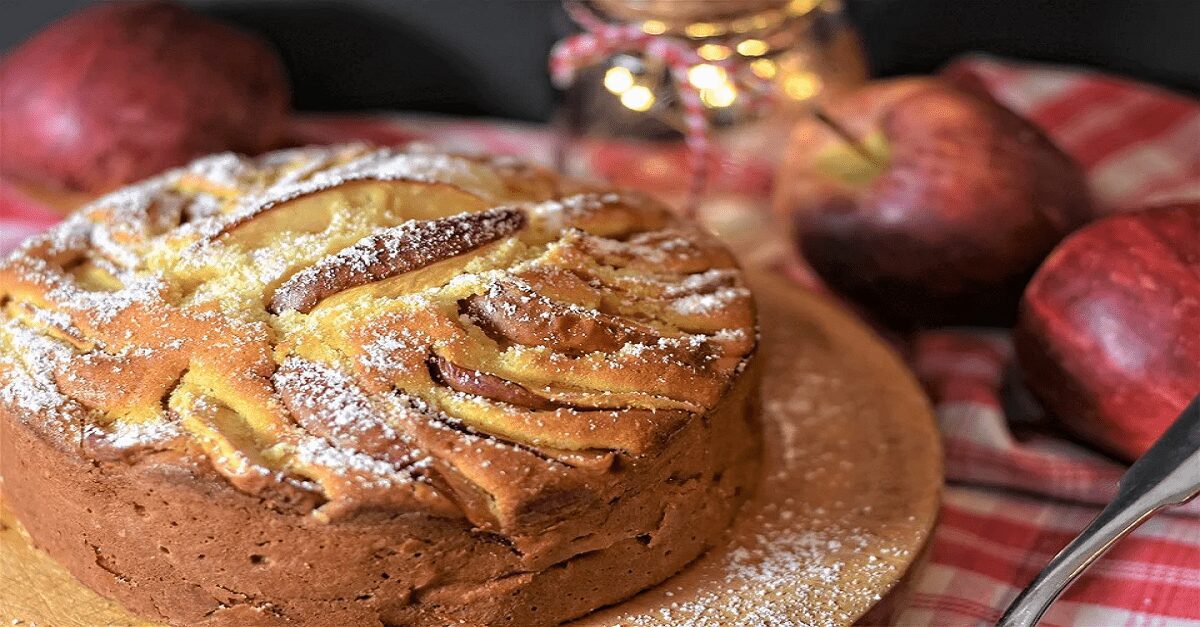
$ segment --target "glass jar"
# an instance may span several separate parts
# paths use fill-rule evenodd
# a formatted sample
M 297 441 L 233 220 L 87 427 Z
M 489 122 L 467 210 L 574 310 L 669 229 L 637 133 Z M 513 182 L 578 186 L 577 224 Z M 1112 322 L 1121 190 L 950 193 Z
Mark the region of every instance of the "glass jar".
M 824 99 L 863 83 L 868 73 L 859 37 L 845 17 L 840 0 L 591 0 L 583 6 L 608 21 L 635 24 L 646 34 L 674 37 L 692 48 L 703 62 L 688 67 L 687 76 L 704 106 L 711 146 L 705 183 L 696 208 L 700 218 L 731 240 L 760 227 L 771 192 L 772 180 L 792 124 Z M 559 166 L 570 174 L 649 192 L 679 207 L 684 203 L 691 188 L 691 165 L 684 139 L 685 120 L 679 92 L 664 61 L 636 51 L 618 53 L 579 71 L 564 97 L 558 120 L 560 127 Z

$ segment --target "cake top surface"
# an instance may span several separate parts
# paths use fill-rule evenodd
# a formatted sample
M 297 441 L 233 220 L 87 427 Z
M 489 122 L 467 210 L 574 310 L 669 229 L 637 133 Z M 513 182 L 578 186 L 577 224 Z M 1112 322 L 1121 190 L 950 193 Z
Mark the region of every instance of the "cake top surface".
M 630 460 L 650 458 L 684 424 L 713 410 L 756 346 L 753 301 L 733 258 L 710 234 L 646 197 L 590 188 L 516 161 L 354 145 L 280 151 L 252 159 L 228 153 L 212 156 L 96 200 L 0 262 L 0 403 L 58 444 L 99 463 L 199 462 L 241 491 L 329 519 L 364 509 L 417 509 L 466 517 L 482 528 L 513 529 L 569 510 L 589 483 Z

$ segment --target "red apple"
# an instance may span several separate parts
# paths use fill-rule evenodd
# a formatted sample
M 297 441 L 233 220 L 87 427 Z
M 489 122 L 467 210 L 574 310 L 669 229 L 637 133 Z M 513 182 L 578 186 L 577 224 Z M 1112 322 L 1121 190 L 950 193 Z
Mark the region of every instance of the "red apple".
M 827 104 L 823 118 L 803 121 L 795 129 L 785 164 L 778 177 L 776 208 L 792 222 L 801 253 L 827 284 L 896 326 L 947 324 L 1007 324 L 1013 321 L 1022 289 L 1041 260 L 1061 238 L 1091 218 L 1089 195 L 1079 167 L 1030 123 L 986 97 L 933 78 L 905 78 L 874 83 Z
M 281 138 L 288 114 L 289 88 L 278 57 L 264 42 L 171 2 L 112 2 L 87 7 L 40 32 L 0 60 L 0 134 L 3 140 L 0 163 L 6 175 L 49 186 L 89 192 L 103 191 L 186 162 L 199 155 L 226 150 L 254 153 L 273 147 Z
M 1129 461 L 1147 450 L 1196 394 L 1200 394 L 1200 201 L 1113 216 L 1097 222 L 1068 237 L 1046 260 L 1026 289 L 1015 337 L 1018 356 L 1029 387 L 1050 411 L 1083 437 Z

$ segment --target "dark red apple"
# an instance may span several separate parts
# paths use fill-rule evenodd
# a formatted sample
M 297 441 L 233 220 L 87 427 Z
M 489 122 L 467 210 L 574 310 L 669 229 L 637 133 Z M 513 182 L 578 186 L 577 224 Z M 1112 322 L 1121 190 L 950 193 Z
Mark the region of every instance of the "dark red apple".
M 1018 357 L 1030 389 L 1054 415 L 1085 438 L 1129 461 L 1146 451 L 1196 394 L 1200 394 L 1200 201 L 1117 215 L 1094 223 L 1070 236 L 1047 258 L 1025 291 L 1015 337 Z
M 275 146 L 282 136 L 289 111 L 289 88 L 278 56 L 262 41 L 172 2 L 104 2 L 84 9 L 43 30 L 0 60 L 0 164 L 6 175 L 49 186 L 94 193 L 137 180 L 200 155 L 226 150 L 256 153 Z
M 1085 181 L 1079 167 L 1030 123 L 986 97 L 933 78 L 905 78 L 874 83 L 827 104 L 821 117 L 798 124 L 778 180 L 776 208 L 792 222 L 800 252 L 830 287 L 867 307 L 884 321 L 898 327 L 945 324 L 1012 324 L 1023 287 L 1042 259 L 1062 237 L 1090 219 L 1091 207 Z

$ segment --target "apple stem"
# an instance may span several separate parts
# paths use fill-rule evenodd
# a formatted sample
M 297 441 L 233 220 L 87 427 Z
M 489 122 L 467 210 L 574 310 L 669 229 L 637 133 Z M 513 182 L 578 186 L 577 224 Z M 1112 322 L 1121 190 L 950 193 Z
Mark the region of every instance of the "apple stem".
M 813 106 L 813 113 L 817 120 L 826 126 L 848 144 L 865 159 L 874 165 L 879 166 L 883 165 L 877 157 L 866 146 L 863 142 L 840 123 L 831 117 L 824 109 L 819 106 Z

